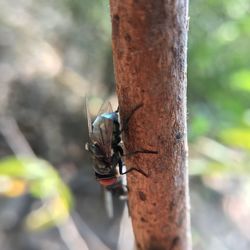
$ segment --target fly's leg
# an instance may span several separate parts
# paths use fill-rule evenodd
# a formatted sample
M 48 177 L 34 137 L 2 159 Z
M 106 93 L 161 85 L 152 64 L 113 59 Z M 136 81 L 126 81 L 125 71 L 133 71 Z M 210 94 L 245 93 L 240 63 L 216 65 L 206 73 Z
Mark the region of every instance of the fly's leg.
M 120 159 L 119 166 L 119 173 L 122 175 L 126 174 L 132 171 L 136 171 L 145 176 L 146 177 L 148 177 L 148 173 L 147 175 L 143 170 L 133 167 L 132 167 L 127 170 L 128 171 L 122 172 L 122 167 L 123 165 L 121 160 Z M 129 154 L 122 155 L 125 157 L 129 157 L 140 153 L 149 154 L 158 154 L 158 151 L 146 150 L 136 150 L 136 151 L 128 153 Z
M 122 157 L 124 154 L 124 152 L 122 147 L 120 146 L 122 145 L 117 145 L 116 150 L 117 148 L 117 150 L 120 154 Z
M 155 151 L 142 149 L 140 150 L 138 150 L 131 152 L 128 153 L 123 155 L 124 157 L 128 157 L 138 154 L 142 154 L 140 153 L 145 154 L 158 154 L 158 151 Z
M 122 132 L 128 129 L 128 125 L 131 118 L 135 112 L 143 106 L 143 103 L 142 103 L 140 104 L 139 104 L 133 109 L 129 115 L 125 120 L 123 127 L 120 129 L 119 134 L 119 135 L 123 133 Z M 123 156 L 123 155 L 128 157 L 139 153 L 152 154 L 158 154 L 158 151 L 155 151 L 143 149 L 137 150 L 133 152 L 129 153 L 126 155 L 123 154 L 123 148 L 122 150 L 121 148 L 122 152 L 120 152 L 122 156 Z M 119 112 L 119 105 L 116 111 L 117 112 Z
M 126 171 L 122 173 L 119 173 L 122 175 L 130 173 L 128 172 L 136 171 L 146 177 L 149 177 L 148 174 L 146 174 L 143 170 L 135 168 L 136 167 L 132 167 L 130 168 Z
M 119 172 L 122 176 L 123 175 L 122 170 L 123 172 L 123 163 L 121 159 L 119 159 L 118 164 L 119 168 Z
M 127 171 L 123 172 L 123 163 L 121 159 L 120 159 L 118 163 L 119 167 L 119 173 L 122 175 L 126 174 L 133 171 L 136 171 L 141 174 L 145 176 L 145 177 L 149 177 L 148 176 L 143 170 L 139 169 L 138 169 L 134 167 L 129 168 Z
M 124 131 L 128 129 L 128 124 L 131 118 L 135 112 L 143 106 L 142 102 L 141 104 L 137 105 L 131 112 L 125 120 L 124 124 L 120 131 L 120 134 Z M 119 106 L 117 110 L 118 112 L 119 110 Z

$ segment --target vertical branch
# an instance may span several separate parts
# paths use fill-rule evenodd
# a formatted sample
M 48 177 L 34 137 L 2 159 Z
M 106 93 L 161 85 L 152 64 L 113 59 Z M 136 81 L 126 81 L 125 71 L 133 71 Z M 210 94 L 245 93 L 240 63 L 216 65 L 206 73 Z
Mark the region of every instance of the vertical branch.
M 124 143 L 127 151 L 132 152 L 139 149 L 157 150 L 159 154 L 138 154 L 126 159 L 127 167 L 137 167 L 149 174 L 148 178 L 134 171 L 128 174 L 129 202 L 133 226 L 138 249 L 176 249 L 185 250 L 190 249 L 189 231 L 190 233 L 187 163 L 186 112 L 186 70 L 188 15 L 188 0 L 143 0 L 110 0 L 112 25 L 112 32 L 113 54 L 121 119 L 124 120 L 135 106 L 142 103 L 143 105 L 131 118 L 128 131 L 124 131 L 123 136 Z

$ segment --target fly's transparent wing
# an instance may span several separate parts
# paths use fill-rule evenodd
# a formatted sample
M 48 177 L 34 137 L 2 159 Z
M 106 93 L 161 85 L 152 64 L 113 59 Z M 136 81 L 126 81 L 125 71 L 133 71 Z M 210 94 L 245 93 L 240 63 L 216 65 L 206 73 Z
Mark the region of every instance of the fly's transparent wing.
M 92 139 L 97 142 L 102 152 L 107 158 L 108 159 L 110 159 L 111 155 L 112 144 L 113 134 L 113 129 L 114 119 L 116 115 L 117 114 L 113 112 L 110 102 L 105 102 L 101 107 L 95 120 L 93 124 L 93 128 Z
M 93 123 L 92 123 L 88 107 L 87 97 L 86 99 L 86 108 L 88 123 L 89 136 L 92 143 L 96 143 L 99 147 L 100 153 L 108 159 L 110 159 L 111 155 L 112 142 L 113 134 L 113 123 L 114 115 L 116 115 L 117 114 L 112 111 L 112 107 L 110 103 L 111 102 L 105 102 L 101 107 L 96 118 Z
M 89 137 L 91 138 L 93 132 L 92 129 L 92 124 L 91 117 L 89 111 L 88 105 L 88 101 L 87 96 L 85 100 L 86 111 L 87 117 L 88 127 Z
M 113 111 L 112 107 L 110 103 L 111 102 L 107 102 L 107 101 L 103 103 L 97 115 L 98 116 L 99 116 L 105 113 L 112 113 Z
M 91 138 L 93 141 L 97 142 L 98 145 L 101 151 L 107 158 L 108 160 L 111 156 L 112 141 L 113 135 L 113 120 L 112 113 L 105 113 L 97 117 L 93 125 L 93 132 Z

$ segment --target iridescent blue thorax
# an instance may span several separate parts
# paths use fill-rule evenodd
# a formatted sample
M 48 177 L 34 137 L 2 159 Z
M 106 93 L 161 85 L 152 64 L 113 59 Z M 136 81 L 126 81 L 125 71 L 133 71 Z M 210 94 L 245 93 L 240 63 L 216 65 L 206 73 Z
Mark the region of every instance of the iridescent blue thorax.
M 112 120 L 114 122 L 118 122 L 118 116 L 117 112 L 111 112 L 109 113 L 104 113 L 96 117 L 96 118 L 92 125 L 93 127 L 93 129 L 98 128 L 105 120 L 106 119 Z

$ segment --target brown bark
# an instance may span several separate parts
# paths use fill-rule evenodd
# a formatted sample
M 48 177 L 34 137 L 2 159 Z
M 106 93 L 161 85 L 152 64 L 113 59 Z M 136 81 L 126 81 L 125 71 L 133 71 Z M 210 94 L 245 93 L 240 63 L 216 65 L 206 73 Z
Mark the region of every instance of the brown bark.
M 187 12 L 188 0 L 110 0 L 112 24 L 112 31 L 113 53 L 116 81 L 121 118 L 122 122 L 134 107 L 142 103 L 144 105 L 134 113 L 129 123 L 128 130 L 123 133 L 124 143 L 128 153 L 140 149 L 157 150 L 159 154 L 137 154 L 126 159 L 126 168 L 137 167 L 149 174 L 148 178 L 134 171 L 128 175 L 129 197 L 129 206 L 138 249 L 152 249 L 185 250 L 190 249 L 189 231 L 188 186 L 188 181 L 186 161 L 187 157 L 186 126 L 186 52 L 188 21 Z

